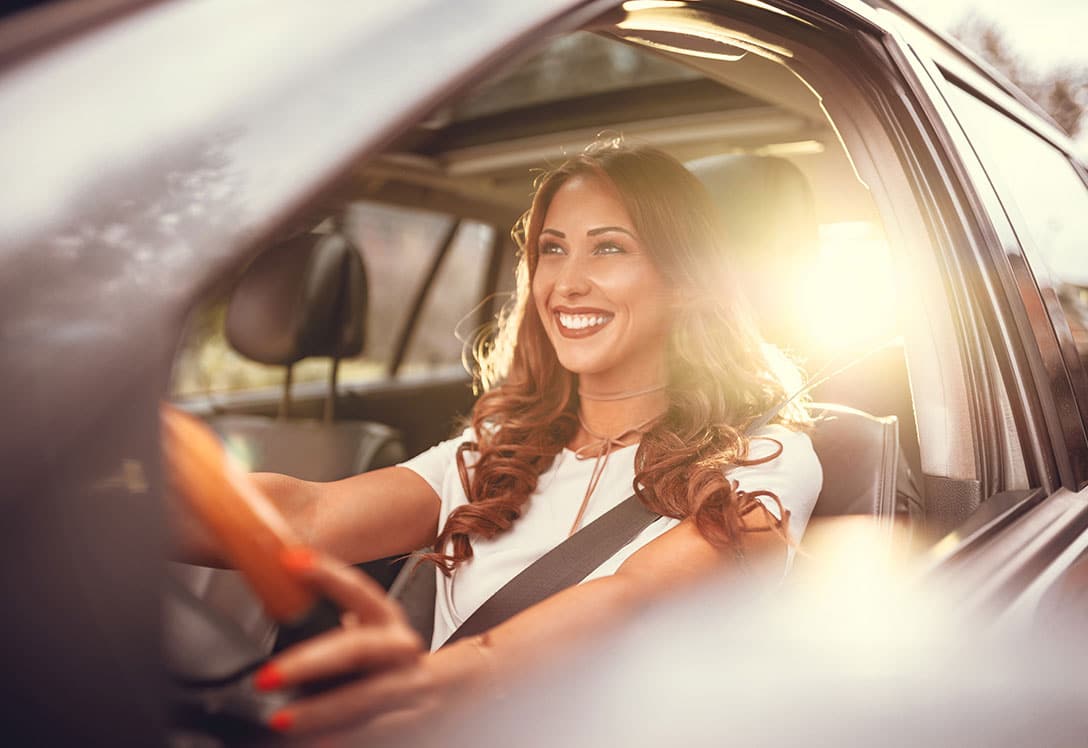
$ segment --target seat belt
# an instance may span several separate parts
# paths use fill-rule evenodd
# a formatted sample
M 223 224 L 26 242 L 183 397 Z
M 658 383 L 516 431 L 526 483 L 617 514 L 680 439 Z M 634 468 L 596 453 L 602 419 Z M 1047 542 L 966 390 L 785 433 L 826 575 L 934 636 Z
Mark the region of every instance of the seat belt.
M 645 508 L 636 495 L 632 495 L 612 509 L 559 544 L 500 588 L 462 623 L 444 643 L 443 647 L 462 638 L 481 634 L 531 606 L 569 587 L 577 584 L 636 537 L 643 530 L 661 516 Z M 831 360 L 801 388 L 776 404 L 748 427 L 747 433 L 758 430 L 770 422 L 792 401 L 879 351 L 898 342 L 898 337 L 879 344 L 828 373 L 835 361 Z
M 526 609 L 571 586 L 576 585 L 608 559 L 628 544 L 661 515 L 648 510 L 634 494 L 566 539 L 513 578 L 497 591 L 468 617 L 443 644 L 443 647 L 462 638 L 481 634 Z

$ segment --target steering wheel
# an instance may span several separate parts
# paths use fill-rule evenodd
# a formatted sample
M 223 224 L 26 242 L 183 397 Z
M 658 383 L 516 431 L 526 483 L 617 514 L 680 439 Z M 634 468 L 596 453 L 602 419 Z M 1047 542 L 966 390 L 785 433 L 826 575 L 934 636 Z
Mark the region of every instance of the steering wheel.
M 281 514 L 238 466 L 233 463 L 210 428 L 197 418 L 168 404 L 163 404 L 160 411 L 163 430 L 163 453 L 169 479 L 174 491 L 186 504 L 196 518 L 217 540 L 228 561 L 244 575 L 272 618 L 283 624 L 291 624 L 305 618 L 318 602 L 317 596 L 281 566 L 280 559 L 283 549 L 301 544 Z
M 280 564 L 283 549 L 301 544 L 279 511 L 227 454 L 212 430 L 199 419 L 166 403 L 160 407 L 164 464 L 171 489 L 200 524 L 212 534 L 230 564 L 241 572 L 270 617 L 290 632 L 295 642 L 329 629 L 329 620 L 338 620 L 338 611 L 330 610 L 331 604 L 297 579 Z M 255 692 L 249 675 L 266 659 L 238 628 L 190 591 L 175 584 L 166 588 L 167 624 L 164 648 L 175 685 L 171 707 L 176 727 L 233 740 L 253 735 L 270 709 L 282 706 L 282 695 Z M 212 661 L 226 666 L 194 677 L 184 665 Z M 180 627 L 169 627 L 171 615 L 182 619 Z

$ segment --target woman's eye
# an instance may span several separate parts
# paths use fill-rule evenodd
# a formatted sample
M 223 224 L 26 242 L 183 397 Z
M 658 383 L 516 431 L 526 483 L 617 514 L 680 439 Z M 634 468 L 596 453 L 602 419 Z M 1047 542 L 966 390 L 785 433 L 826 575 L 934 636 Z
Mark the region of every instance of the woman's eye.
M 553 243 L 549 243 L 540 245 L 539 254 L 542 255 L 553 255 L 560 254 L 564 251 L 562 247 Z
M 615 254 L 620 254 L 625 252 L 624 248 L 618 244 L 610 242 L 599 244 L 595 249 L 595 253 L 600 255 Z

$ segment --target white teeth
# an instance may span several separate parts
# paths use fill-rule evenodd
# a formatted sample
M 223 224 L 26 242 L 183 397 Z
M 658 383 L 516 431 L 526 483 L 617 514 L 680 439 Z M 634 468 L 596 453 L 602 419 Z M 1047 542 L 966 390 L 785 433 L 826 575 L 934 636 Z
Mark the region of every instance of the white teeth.
M 570 329 L 583 329 L 589 327 L 593 327 L 602 325 L 609 321 L 611 317 L 607 315 L 594 315 L 557 313 L 557 316 L 562 326 Z

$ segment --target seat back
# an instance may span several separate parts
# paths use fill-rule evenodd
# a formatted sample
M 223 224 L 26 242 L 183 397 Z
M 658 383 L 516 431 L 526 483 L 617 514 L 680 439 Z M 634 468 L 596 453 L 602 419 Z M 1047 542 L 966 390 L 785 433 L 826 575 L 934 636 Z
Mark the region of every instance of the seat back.
M 829 372 L 847 364 L 851 354 L 832 356 L 814 346 L 805 334 L 808 310 L 799 291 L 809 282 L 819 257 L 818 226 L 813 195 L 804 175 L 792 162 L 772 156 L 726 155 L 706 158 L 687 164 L 707 188 L 721 213 L 732 259 L 740 275 L 764 337 L 802 359 L 811 374 L 823 370 Z M 873 352 L 814 389 L 814 398 L 836 402 L 857 410 L 836 412 L 829 422 L 818 427 L 813 441 L 819 441 L 825 454 L 825 485 L 843 495 L 855 493 L 856 486 L 841 488 L 838 479 L 857 480 L 835 468 L 840 453 L 833 449 L 833 438 L 853 443 L 866 454 L 878 455 L 885 448 L 887 435 L 877 425 L 864 423 L 867 412 L 893 416 L 897 421 L 898 460 L 891 460 L 884 468 L 894 480 L 897 474 L 901 500 L 919 508 L 922 502 L 909 465 L 920 464 L 913 407 L 902 346 L 887 345 Z M 851 513 L 860 506 L 839 498 L 817 504 L 817 513 Z M 830 481 L 826 475 L 828 464 L 832 465 Z
M 225 321 L 228 340 L 240 354 L 260 363 L 285 366 L 288 372 L 279 418 L 227 414 L 210 416 L 209 422 L 250 469 L 280 472 L 307 480 L 324 481 L 338 480 L 373 468 L 391 465 L 404 458 L 398 435 L 391 427 L 369 422 L 335 422 L 336 372 L 340 358 L 361 353 L 365 342 L 367 282 L 361 253 L 341 234 L 310 234 L 293 238 L 265 252 L 248 267 L 231 296 Z M 332 358 L 333 364 L 324 422 L 290 418 L 290 370 L 297 361 L 315 356 Z
M 898 439 L 898 421 L 894 416 L 876 417 L 846 406 L 819 403 L 812 408 L 818 422 L 810 435 L 824 474 L 823 486 L 812 516 L 869 515 L 890 520 L 896 512 L 896 471 L 899 452 Z
M 388 426 L 372 422 L 325 422 L 313 420 L 275 420 L 267 417 L 247 415 L 221 415 L 208 419 L 227 449 L 249 470 L 279 472 L 305 480 L 321 482 L 338 480 L 371 470 L 396 464 L 407 457 L 397 431 Z
M 824 483 L 812 516 L 870 515 L 889 525 L 897 510 L 898 421 L 894 416 L 878 417 L 841 405 L 819 403 L 812 408 L 817 421 L 810 435 L 824 474 Z M 415 556 L 405 566 L 391 588 L 390 595 L 402 605 L 409 624 L 428 641 L 433 631 L 436 587 L 435 571 L 430 564 L 421 564 Z
M 697 160 L 686 165 L 707 187 L 722 220 L 731 267 L 740 275 L 740 284 L 754 310 L 760 331 L 767 340 L 807 359 L 813 354 L 799 318 L 804 312 L 798 303 L 800 289 L 812 276 L 810 268 L 819 260 L 818 227 L 811 189 L 804 174 L 791 162 L 777 157 L 745 155 L 720 155 Z

